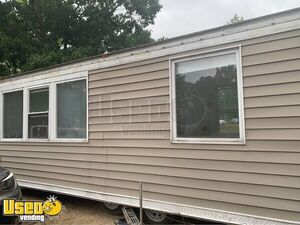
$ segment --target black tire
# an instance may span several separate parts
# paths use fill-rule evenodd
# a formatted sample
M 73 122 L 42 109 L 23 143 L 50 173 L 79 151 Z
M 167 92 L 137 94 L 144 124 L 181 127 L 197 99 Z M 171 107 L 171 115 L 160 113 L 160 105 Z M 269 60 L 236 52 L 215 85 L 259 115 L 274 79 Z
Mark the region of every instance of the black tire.
M 115 204 L 115 203 L 106 202 L 102 202 L 101 204 L 101 208 L 102 207 L 104 211 L 108 212 L 109 214 L 116 215 L 120 215 L 124 214 L 122 212 L 122 205 Z
M 144 209 L 143 218 L 144 222 L 147 224 L 167 224 L 171 222 L 170 216 L 167 213 L 159 211 L 154 210 Z

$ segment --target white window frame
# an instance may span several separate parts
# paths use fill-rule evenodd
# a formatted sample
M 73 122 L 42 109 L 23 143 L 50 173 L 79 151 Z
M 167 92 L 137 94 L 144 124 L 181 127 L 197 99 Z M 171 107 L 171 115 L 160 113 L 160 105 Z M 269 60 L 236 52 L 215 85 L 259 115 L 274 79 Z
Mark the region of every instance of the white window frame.
M 27 121 L 26 122 L 26 132 L 25 130 L 26 139 L 30 140 L 31 141 L 43 141 L 51 140 L 50 135 L 49 137 L 50 129 L 50 110 L 51 112 L 50 103 L 50 87 L 51 83 L 49 84 L 41 85 L 30 87 L 23 91 L 23 92 L 26 91 L 26 99 L 27 97 L 26 106 L 28 106 L 24 109 L 26 109 L 26 114 L 24 118 L 23 116 L 23 137 L 24 135 L 24 119 L 26 116 Z M 37 114 L 41 114 L 42 113 L 48 113 L 48 138 L 29 138 L 28 135 L 29 123 L 28 125 L 29 119 L 29 115 Z M 48 111 L 30 113 L 30 91 L 35 90 L 42 89 L 46 89 L 44 88 L 48 88 L 48 98 L 49 96 L 48 105 Z M 24 105 L 24 100 L 23 103 Z M 24 114 L 24 111 L 23 112 Z
M 1 121 L 0 134 L 1 140 L 6 141 L 22 141 L 24 138 L 24 108 L 25 110 L 24 102 L 24 98 L 25 94 L 23 88 L 19 88 L 19 89 L 10 90 L 1 92 L 0 99 L 0 103 L 1 107 L 0 114 Z M 22 138 L 5 138 L 3 137 L 4 133 L 3 131 L 4 129 L 4 95 L 5 94 L 16 92 L 19 92 L 17 91 L 22 91 L 23 95 L 23 129 Z
M 232 46 L 234 47 L 225 48 L 209 51 L 180 56 L 169 59 L 170 77 L 170 114 L 171 130 L 170 134 L 171 142 L 174 143 L 214 144 L 245 144 L 245 132 L 244 111 L 243 88 L 242 62 L 241 53 L 241 46 Z M 238 98 L 239 120 L 239 138 L 187 138 L 177 137 L 176 102 L 175 77 L 175 63 L 190 61 L 198 59 L 205 59 L 203 58 L 218 56 L 229 54 L 236 54 L 237 70 L 237 80 Z
M 73 79 L 60 81 L 56 82 L 54 87 L 52 88 L 54 89 L 53 94 L 54 92 L 53 100 L 55 107 L 55 112 L 53 113 L 53 117 L 52 117 L 54 121 L 52 124 L 54 127 L 52 135 L 53 135 L 53 139 L 56 141 L 64 141 L 62 142 L 68 141 L 75 142 L 80 141 L 78 142 L 83 142 L 88 140 L 88 80 L 89 79 L 85 78 L 86 84 L 86 138 L 57 138 L 57 107 L 56 109 L 57 103 L 56 105 L 57 99 L 57 84 L 59 84 L 83 80 L 85 79 L 79 78 L 75 79 Z
M 88 115 L 88 71 L 82 71 L 75 73 L 62 75 L 44 78 L 35 77 L 24 78 L 24 82 L 19 82 L 19 80 L 11 81 L 4 86 L 0 87 L 0 118 L 1 122 L 0 131 L 0 141 L 3 142 L 88 142 L 88 132 L 89 128 Z M 57 138 L 56 132 L 57 122 L 56 118 L 57 106 L 56 102 L 57 100 L 56 85 L 58 84 L 76 81 L 80 80 L 85 80 L 86 84 L 86 138 Z M 28 124 L 29 102 L 29 91 L 42 88 L 46 88 L 49 87 L 49 100 L 48 123 L 48 139 L 44 139 L 28 138 Z M 4 117 L 3 110 L 3 96 L 5 93 L 9 93 L 23 90 L 23 138 L 3 138 L 3 123 Z

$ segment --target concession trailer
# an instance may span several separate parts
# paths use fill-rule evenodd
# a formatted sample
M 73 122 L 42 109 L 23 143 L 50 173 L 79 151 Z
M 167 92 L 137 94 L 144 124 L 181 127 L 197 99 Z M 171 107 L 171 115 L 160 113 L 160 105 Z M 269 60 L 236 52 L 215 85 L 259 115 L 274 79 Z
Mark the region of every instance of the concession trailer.
M 13 171 L 20 186 L 35 189 L 43 190 L 122 205 L 139 206 L 139 181 L 143 182 L 143 206 L 148 209 L 233 224 L 266 225 L 300 224 L 300 8 L 290 10 L 153 43 L 8 77 L 0 79 L 0 150 L 1 158 L 0 165 Z

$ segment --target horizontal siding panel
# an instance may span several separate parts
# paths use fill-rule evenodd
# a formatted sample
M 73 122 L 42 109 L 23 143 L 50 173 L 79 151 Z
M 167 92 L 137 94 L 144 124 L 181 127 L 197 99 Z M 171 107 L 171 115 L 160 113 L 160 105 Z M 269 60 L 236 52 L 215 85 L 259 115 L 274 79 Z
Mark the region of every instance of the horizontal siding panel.
M 247 145 L 208 145 L 203 144 L 199 145 L 193 144 L 171 144 L 169 140 L 137 140 L 134 142 L 130 140 L 115 140 L 115 143 L 108 139 L 106 142 L 106 147 L 115 146 L 117 150 L 119 147 L 123 147 L 122 152 L 126 151 L 127 153 L 136 147 L 138 149 L 135 154 L 144 154 L 148 155 L 147 152 L 155 152 L 161 157 L 161 151 L 176 157 L 186 157 L 191 158 L 196 157 L 196 153 L 200 150 L 218 151 L 222 151 L 226 152 L 231 151 L 264 151 L 273 152 L 271 151 L 279 152 L 277 151 L 292 152 L 299 151 L 300 145 L 300 141 L 247 141 Z M 93 146 L 90 140 L 89 145 L 81 146 L 70 146 L 59 143 L 59 145 L 39 145 L 27 142 L 13 143 L 0 143 L 0 150 L 7 151 L 22 151 L 26 152 L 30 151 L 37 152 L 44 152 L 67 153 L 73 153 L 75 148 L 76 153 L 103 154 L 107 153 L 105 148 L 100 146 Z M 183 154 L 178 155 L 178 152 L 183 151 L 179 149 L 184 149 Z M 146 149 L 146 152 L 141 153 L 141 149 Z M 103 140 L 99 140 L 103 144 Z M 188 151 L 188 155 L 184 154 Z
M 194 150 L 184 149 L 184 151 L 180 149 L 172 148 L 163 149 L 157 148 L 151 148 L 153 149 L 146 148 L 142 149 L 137 147 L 128 148 L 120 147 L 107 147 L 107 154 L 112 155 L 119 155 L 121 159 L 121 157 L 130 155 L 135 156 L 141 157 L 174 158 L 208 160 L 208 161 L 212 160 L 231 161 L 271 163 L 288 164 L 300 164 L 300 160 L 298 159 L 300 152 L 282 152 L 287 149 L 282 148 L 286 146 L 288 141 L 277 141 L 276 143 L 269 141 L 249 141 L 249 147 L 247 146 L 248 151 L 244 150 L 244 151 L 229 150 L 229 146 L 227 150 L 210 150 L 209 148 L 198 150 Z M 254 148 L 258 145 L 261 146 L 265 142 L 271 143 L 270 146 L 280 146 L 281 151 L 276 152 L 262 151 L 250 151 L 250 143 L 254 143 Z M 295 148 L 300 147 L 300 141 L 295 142 Z M 282 142 L 286 145 L 281 145 Z
M 231 191 L 235 190 L 236 193 L 249 195 L 256 196 L 260 196 L 260 194 L 264 194 L 263 190 L 270 190 L 264 195 L 273 198 L 280 199 L 284 196 L 286 196 L 286 199 L 297 200 L 299 197 L 299 189 L 288 188 L 289 193 L 283 192 L 287 190 L 281 187 L 276 187 L 272 190 L 270 186 L 260 186 L 251 184 L 231 183 L 221 181 L 201 180 L 196 180 L 188 178 L 168 177 L 163 177 L 155 175 L 150 175 L 133 173 L 132 175 L 127 175 L 130 174 L 125 172 L 123 173 L 111 172 L 105 171 L 101 172 L 92 170 L 91 176 L 85 178 L 91 186 L 93 185 L 102 186 L 106 187 L 112 185 L 109 181 L 113 179 L 118 181 L 119 185 L 123 182 L 127 182 L 133 184 L 124 188 L 131 188 L 137 189 L 137 184 L 141 179 L 144 183 L 144 187 L 148 185 L 155 184 L 162 186 L 168 185 L 174 187 L 183 187 L 189 189 L 194 189 L 198 188 L 199 193 L 206 190 L 211 190 L 224 193 L 234 193 Z M 66 168 L 59 167 L 59 172 L 53 172 L 56 170 L 47 170 L 47 166 L 41 166 L 40 170 L 31 169 L 29 165 L 23 164 L 24 168 L 20 168 L 20 164 L 7 163 L 5 167 L 11 168 L 7 166 L 11 165 L 14 169 L 14 172 L 21 175 L 29 175 L 36 176 L 44 172 L 48 178 L 61 180 L 63 178 L 67 178 L 62 181 L 72 181 L 77 177 L 71 174 L 65 174 L 61 172 L 66 170 Z M 103 179 L 102 176 L 107 175 L 108 172 L 109 179 Z M 53 173 L 60 176 L 53 177 Z M 217 185 L 224 185 L 224 188 L 219 188 L 221 187 Z M 124 174 L 124 178 L 119 175 Z M 282 192 L 283 196 L 278 194 Z M 257 187 L 257 192 L 254 188 Z M 45 178 L 42 175 L 41 178 Z M 151 190 L 154 192 L 156 190 Z M 29 173 L 32 171 L 32 174 Z
M 265 52 L 249 56 L 244 56 L 243 59 L 243 66 L 248 66 L 262 64 L 274 62 L 285 61 L 289 60 L 298 59 L 300 58 L 300 49 L 299 47 L 295 47 L 295 48 L 288 49 L 284 49 L 279 51 Z
M 247 152 L 249 150 L 256 152 L 264 151 L 267 152 L 299 152 L 300 145 L 300 141 L 268 140 L 247 140 L 245 145 L 231 145 L 229 144 L 225 146 L 221 145 L 215 146 L 216 145 L 194 144 L 173 144 L 168 140 L 149 140 L 145 139 L 141 140 L 122 139 L 118 140 L 104 140 L 103 146 L 106 147 L 117 147 L 115 148 L 123 147 L 127 149 L 138 148 L 142 149 L 146 147 L 154 150 L 157 149 L 161 149 L 165 150 L 170 148 L 175 150 L 168 154 L 173 154 L 176 150 L 181 151 L 184 149 L 191 149 L 202 152 L 202 150 L 208 150 L 213 153 L 216 151 L 220 151 L 228 153 L 228 151 L 243 151 Z M 142 153 L 147 154 L 148 153 Z
M 20 172 L 21 173 L 17 173 L 17 171 L 14 171 L 15 177 L 16 175 L 17 180 L 24 180 L 33 182 L 42 183 L 59 186 L 69 187 L 82 189 L 87 190 L 90 188 L 90 185 L 86 183 L 81 183 L 79 179 L 78 182 L 74 181 L 70 181 L 57 179 L 53 179 L 46 177 L 42 176 L 26 175 L 25 175 Z M 101 190 L 98 191 L 105 191 L 105 187 L 103 186 Z M 19 169 L 18 171 L 20 171 Z
M 247 146 L 248 150 L 257 151 L 266 151 L 280 152 L 284 153 L 287 152 L 292 153 L 290 152 L 295 152 L 299 153 L 300 145 L 300 141 L 284 140 L 270 140 L 272 141 L 266 140 L 247 140 Z
M 179 196 L 183 196 L 191 198 L 203 199 L 207 200 L 224 202 L 236 204 L 247 205 L 254 206 L 255 205 L 260 207 L 290 211 L 298 212 L 300 203 L 296 201 L 285 200 L 281 200 L 272 198 L 260 197 L 244 195 L 233 193 L 218 192 L 206 190 L 188 189 L 181 187 L 173 187 L 160 186 L 152 184 L 148 184 L 150 185 L 145 185 L 145 191 L 154 192 L 153 189 L 157 193 L 165 194 L 169 194 Z
M 259 163 L 232 161 L 197 160 L 184 159 L 164 158 L 151 158 L 150 156 L 148 160 L 143 158 L 136 158 L 140 161 L 136 162 L 134 157 L 129 157 L 129 162 L 122 162 L 117 159 L 111 159 L 114 157 L 119 157 L 117 156 L 109 156 L 108 162 L 115 162 L 113 164 L 109 163 L 108 167 L 111 171 L 112 170 L 131 172 L 138 172 L 142 173 L 163 175 L 167 176 L 182 177 L 186 177 L 196 179 L 200 178 L 199 175 L 204 171 L 242 172 L 246 174 L 250 173 L 265 174 L 281 175 L 294 176 L 299 177 L 300 175 L 299 169 L 300 165 L 277 164 Z
M 163 69 L 165 70 L 150 71 L 152 72 L 137 74 L 138 75 L 133 75 L 118 77 L 105 79 L 90 81 L 89 84 L 89 88 L 97 88 L 110 86 L 114 86 L 122 84 L 129 84 L 133 83 L 142 82 L 153 80 L 161 79 L 166 78 L 168 79 L 169 75 L 169 70 Z
M 149 97 L 144 98 L 140 98 L 125 100 L 127 99 L 121 100 L 111 101 L 103 102 L 99 102 L 89 103 L 89 110 L 99 109 L 112 108 L 132 107 L 133 106 L 142 106 L 162 104 L 169 104 L 170 101 L 169 96 L 168 94 L 167 96 Z
M 295 189 L 289 188 L 287 193 L 287 189 L 280 187 L 276 187 L 252 185 L 248 184 L 236 183 L 217 181 L 203 180 L 194 180 L 190 178 L 198 177 L 196 173 L 192 173 L 191 177 L 185 176 L 182 178 L 177 177 L 171 178 L 166 177 L 161 179 L 158 177 L 154 183 L 159 184 L 171 185 L 172 184 L 177 186 L 199 188 L 203 190 L 212 190 L 228 192 L 234 192 L 244 194 L 254 195 L 261 196 L 267 196 L 277 198 L 283 198 L 290 199 L 299 200 L 299 190 Z M 110 170 L 129 171 L 133 171 L 127 165 L 103 164 L 103 166 L 99 163 L 91 163 L 91 169 L 97 169 L 101 168 Z M 37 161 L 37 165 L 39 163 L 60 166 L 67 166 L 59 161 L 52 160 L 51 162 Z M 162 175 L 164 174 L 168 175 L 170 171 L 165 168 L 162 170 L 156 170 L 151 174 L 155 174 L 157 172 Z M 144 173 L 146 166 L 138 166 L 133 169 Z M 80 165 L 78 167 L 75 163 L 74 167 L 81 168 Z M 149 169 L 154 168 L 148 166 Z
M 280 163 L 286 163 L 299 164 L 300 162 L 293 159 L 293 157 L 298 157 L 299 153 L 300 141 L 270 141 L 266 140 L 248 141 L 247 146 L 243 145 L 235 145 L 223 147 L 224 146 L 217 147 L 213 147 L 209 145 L 204 145 L 200 149 L 191 145 L 168 145 L 167 141 L 163 140 L 154 140 L 156 141 L 149 140 L 145 143 L 153 143 L 153 145 L 147 145 L 147 147 L 141 148 L 138 144 L 142 142 L 142 140 L 136 140 L 137 145 L 130 145 L 131 140 L 116 140 L 116 146 L 109 146 L 109 144 L 105 144 L 108 152 L 107 154 L 118 155 L 124 155 L 124 151 L 128 155 L 142 156 L 167 157 L 193 159 L 220 160 L 265 162 Z M 268 156 L 270 160 L 262 161 L 265 159 L 260 159 L 259 157 L 265 157 Z M 120 142 L 124 146 L 118 146 Z M 258 158 L 255 158 L 255 154 L 259 156 Z M 112 143 L 109 139 L 107 142 Z M 290 143 L 289 147 L 286 146 Z
M 157 113 L 145 114 L 129 115 L 109 116 L 103 116 L 93 117 L 89 118 L 89 124 L 103 124 L 122 123 L 137 123 L 156 122 L 169 122 L 170 118 L 170 114 L 168 112 L 166 113 Z
M 167 61 L 161 61 L 163 62 L 159 62 L 151 64 L 147 64 L 147 66 L 143 65 L 134 67 L 124 68 L 120 70 L 116 70 L 101 72 L 94 74 L 90 74 L 89 77 L 89 81 L 92 81 L 106 79 L 120 77 L 134 75 L 144 73 L 148 73 L 153 71 L 164 70 L 168 70 L 169 66 L 169 62 Z
M 89 111 L 89 115 L 90 117 L 111 116 L 130 115 L 143 114 L 162 113 L 166 113 L 169 112 L 169 105 L 163 104 L 165 105 L 156 105 L 140 106 L 128 107 L 120 108 L 104 109 Z
M 80 176 L 84 177 L 82 181 L 88 183 L 88 178 L 90 177 L 90 173 L 88 169 L 83 169 L 79 167 L 69 167 L 63 166 L 65 167 L 48 165 L 36 164 L 30 164 L 26 163 L 26 159 L 24 163 L 20 162 L 16 163 L 7 161 L 3 162 L 2 161 L 2 166 L 8 168 L 14 168 L 18 169 L 23 170 L 46 172 L 56 173 L 57 174 L 57 178 L 60 179 L 70 175 L 70 178 L 73 179 L 75 175 L 75 177 Z M 102 176 L 101 183 L 98 184 L 101 185 L 105 186 L 105 179 L 106 171 L 100 171 L 102 172 L 98 174 Z
M 89 146 L 98 147 L 103 147 L 104 141 L 103 139 L 90 139 L 89 137 Z
M 87 161 L 77 161 L 54 159 L 44 158 L 18 157 L 8 156 L 10 157 L 6 157 L 5 161 L 0 162 L 5 163 L 7 166 L 9 162 L 11 165 L 16 164 L 16 165 L 20 163 L 22 164 L 38 166 L 38 165 L 45 166 L 52 166 L 65 168 L 64 167 L 71 169 L 72 168 L 89 170 L 91 165 L 93 164 L 93 162 Z M 100 165 L 103 164 L 103 168 L 105 171 L 105 165 L 107 168 L 107 163 L 96 163 Z
M 242 54 L 243 56 L 250 55 L 256 55 L 256 54 L 269 52 L 276 51 L 280 50 L 293 48 L 300 47 L 300 40 L 298 35 L 294 37 L 280 39 L 272 41 L 267 42 L 257 43 L 249 45 L 244 45 L 242 48 Z
M 157 179 L 156 184 L 162 183 L 166 185 L 174 184 L 181 187 L 190 187 L 197 188 L 204 190 L 211 190 L 228 192 L 232 192 L 251 195 L 262 196 L 266 196 L 276 198 L 282 198 L 294 200 L 300 200 L 299 189 L 288 188 L 288 192 L 286 188 L 278 187 L 262 186 L 250 184 L 237 183 L 217 181 L 203 180 L 194 180 L 190 178 L 198 177 L 198 174 L 194 173 L 189 176 L 185 176 L 182 178 L 174 178 L 175 183 L 168 178 Z M 137 166 L 132 169 L 132 166 L 129 165 L 119 164 L 90 163 L 91 169 L 116 170 L 121 171 L 134 171 L 136 170 L 142 173 L 146 173 L 145 169 L 151 170 L 154 167 L 144 166 Z M 88 164 L 84 166 L 75 162 L 69 162 L 65 165 L 63 161 L 55 160 L 31 160 L 30 163 L 40 165 L 52 165 L 64 167 L 65 166 L 69 166 L 77 168 L 81 168 L 85 169 L 90 168 Z M 173 170 L 162 169 L 158 168 L 150 174 L 155 174 L 162 175 L 167 176 Z M 11 159 L 16 163 L 23 163 L 22 160 L 17 160 L 14 158 Z M 11 164 L 10 162 L 11 167 L 14 167 L 13 161 Z M 116 180 L 115 182 L 120 182 L 120 180 Z M 136 182 L 133 182 L 136 187 Z
M 89 130 L 92 131 L 169 131 L 170 129 L 170 123 L 168 122 L 162 122 L 156 123 L 152 122 L 150 123 L 132 123 L 116 124 L 118 123 L 110 124 L 92 124 L 89 126 Z
M 106 191 L 106 186 L 100 184 L 104 181 L 103 180 L 102 178 L 92 177 L 88 177 L 89 182 L 84 183 L 79 179 L 76 181 L 69 178 L 65 179 L 60 178 L 65 176 L 64 175 L 53 177 L 53 173 L 49 172 L 42 172 L 46 174 L 48 176 L 42 176 L 40 172 L 36 171 L 29 170 L 25 170 L 22 174 L 20 171 L 19 173 L 20 169 L 15 169 L 14 173 L 16 176 L 18 181 L 18 179 L 19 179 L 41 183 L 56 185 L 60 187 L 68 187 L 73 189 L 80 188 L 78 189 L 89 190 L 93 190 L 99 192 L 105 193 Z
M 71 168 L 75 168 L 74 171 L 78 169 L 83 170 L 97 170 L 129 172 L 141 173 L 184 178 L 198 179 L 201 170 L 206 170 L 234 172 L 256 173 L 261 174 L 286 175 L 289 176 L 300 176 L 300 165 L 279 163 L 275 164 L 271 163 L 253 162 L 226 161 L 210 160 L 195 160 L 191 161 L 186 159 L 177 159 L 173 158 L 161 159 L 153 158 L 149 157 L 150 162 L 143 159 L 138 162 L 128 161 L 129 162 L 111 160 L 109 159 L 106 163 L 100 162 L 74 161 L 68 161 L 51 159 L 12 157 L 6 157 L 3 165 L 13 167 L 13 163 L 17 166 L 20 162 L 28 166 L 33 165 L 32 169 L 36 168 L 38 165 L 45 166 L 53 166 L 60 167 L 61 172 L 74 174 Z M 184 186 L 185 182 L 172 183 L 175 185 Z M 67 169 L 63 170 L 65 166 Z M 240 168 L 244 168 L 241 171 Z M 195 179 L 194 182 L 198 182 Z M 298 195 L 300 201 L 300 194 L 299 196 Z
M 26 145 L 21 146 L 1 145 L 0 146 L 0 153 L 2 153 L 2 151 L 6 152 L 26 152 L 31 152 L 36 153 L 34 152 L 49 153 L 64 154 L 64 153 L 68 154 L 72 154 L 75 152 L 79 154 L 89 154 L 94 155 L 92 154 L 97 154 L 101 155 L 102 154 L 106 154 L 106 149 L 104 148 L 90 146 L 80 147 L 73 147 L 75 146 L 70 147 L 66 146 L 62 147 L 38 146 Z
M 254 76 L 248 76 L 244 77 L 243 81 L 244 83 L 244 87 L 252 87 L 266 85 L 275 84 L 279 84 L 295 82 L 300 82 L 300 77 L 299 75 L 300 71 L 291 71 L 289 72 L 285 72 L 268 74 L 264 75 Z
M 107 152 L 103 149 L 90 146 L 78 146 L 74 148 L 74 146 L 66 146 L 68 145 L 62 146 L 53 146 L 47 145 L 43 146 L 39 145 L 33 145 L 29 143 L 15 143 L 17 144 L 10 143 L 6 143 L 8 144 L 1 143 L 0 146 L 0 154 L 2 150 L 3 151 L 7 151 L 12 152 L 17 151 L 21 151 L 28 152 L 26 151 L 41 152 L 46 152 L 67 153 L 74 153 L 74 149 L 79 152 L 82 153 L 89 153 L 91 154 L 98 153 L 100 154 L 101 152 L 105 153 Z
M 78 153 L 60 153 L 61 156 L 59 160 L 71 161 L 103 162 L 108 162 L 107 154 L 112 159 L 120 161 L 108 161 L 111 162 L 118 163 L 125 159 L 132 160 L 134 164 L 138 164 L 138 161 L 147 160 L 148 156 L 152 160 L 163 161 L 163 160 L 172 162 L 172 160 L 184 159 L 188 160 L 192 163 L 197 162 L 195 160 L 231 161 L 271 163 L 282 164 L 300 164 L 299 152 L 253 152 L 243 151 L 245 152 L 235 151 L 221 151 L 201 150 L 196 151 L 192 150 L 187 150 L 183 151 L 179 149 L 172 149 L 130 148 L 119 147 L 114 148 L 108 146 L 105 150 L 106 153 L 101 152 L 92 154 Z M 40 152 L 32 151 L 21 151 L 21 150 L 13 152 L 1 150 L 1 152 L 4 162 L 8 156 L 9 157 L 33 158 L 38 159 L 57 159 L 57 153 Z
M 16 151 L 12 153 L 8 151 L 1 151 L 2 159 L 2 161 L 6 161 L 6 157 L 10 157 L 14 156 L 15 157 L 29 158 L 33 158 L 40 159 L 38 158 L 47 159 L 57 159 L 58 161 L 57 154 L 58 153 L 52 152 L 28 152 Z M 103 155 L 99 154 L 98 153 L 96 158 L 95 155 L 89 154 L 75 153 L 71 154 L 65 153 L 60 153 L 59 156 L 59 160 L 65 160 L 70 161 L 68 160 L 75 161 L 89 161 L 106 162 L 106 157 L 104 153 Z
M 101 185 L 101 186 L 105 185 L 105 187 L 109 186 L 109 180 L 110 178 L 115 179 L 122 180 L 123 176 L 127 178 L 124 180 L 134 181 L 140 181 L 135 178 L 140 178 L 135 174 L 121 173 L 117 173 L 111 172 L 108 174 L 109 178 L 105 182 L 102 178 L 98 179 L 99 177 L 94 178 L 93 170 L 91 176 L 92 177 L 83 177 L 85 178 L 79 182 L 85 181 L 87 183 L 97 185 Z M 56 179 L 60 179 L 62 178 L 67 181 L 72 181 L 78 177 L 70 174 L 66 175 L 59 172 L 59 177 L 57 176 L 55 177 L 56 172 L 47 172 L 46 168 L 43 168 L 42 171 L 37 171 L 30 169 L 22 168 L 18 168 L 13 170 L 18 174 L 31 175 L 36 176 L 44 174 L 47 177 Z M 249 202 L 251 198 L 256 198 L 255 196 L 243 195 L 231 193 L 227 193 L 227 195 L 232 195 L 230 196 L 236 195 L 236 201 L 243 196 L 247 199 L 246 202 L 235 202 L 246 205 L 248 200 Z M 200 197 L 202 193 L 212 192 L 213 191 L 198 190 L 196 196 L 190 196 L 182 193 L 183 196 L 194 197 L 203 199 L 207 199 L 204 196 Z M 150 176 L 144 174 L 145 178 L 146 187 L 148 182 L 149 178 L 155 180 L 161 180 L 161 178 L 152 175 Z M 223 199 L 223 201 L 221 196 L 226 196 L 226 193 L 227 192 L 214 192 L 218 197 L 222 201 L 227 202 L 227 200 Z M 164 185 L 158 185 L 155 190 L 152 188 L 151 192 L 163 193 L 159 187 L 164 187 Z M 116 187 L 122 186 L 122 187 L 130 189 L 130 187 L 127 187 L 119 181 L 119 185 Z M 276 200 L 273 198 L 269 199 L 269 203 L 273 201 L 273 205 Z M 172 184 L 173 190 L 183 187 L 174 186 Z M 173 194 L 181 196 L 181 193 L 179 192 Z M 295 206 L 300 203 L 296 201 L 292 201 L 297 204 L 293 206 Z M 208 199 L 214 200 L 210 196 Z M 234 202 L 233 200 L 229 201 L 228 198 L 228 202 Z M 123 175 L 121 179 L 118 176 Z M 287 201 L 285 200 L 277 200 L 280 201 Z M 258 205 L 262 205 L 258 202 L 257 203 Z M 153 187 L 154 184 L 149 185 Z M 98 176 L 101 174 L 97 173 L 97 175 Z M 150 183 L 157 183 L 155 181 L 153 182 Z M 253 202 L 251 205 L 255 205 Z M 193 190 L 192 188 L 188 190 Z
M 60 165 L 67 168 L 65 172 L 61 169 L 61 173 L 72 174 L 76 174 L 80 175 L 80 173 L 76 173 L 72 172 L 73 165 L 75 165 L 74 167 L 74 171 L 77 171 L 77 169 L 84 169 L 91 170 L 90 165 L 94 163 L 99 163 L 104 164 L 108 163 L 105 160 L 105 155 L 94 155 L 95 159 L 91 159 L 90 160 L 79 158 L 78 159 L 62 157 L 61 159 L 56 159 L 53 157 L 34 156 L 34 154 L 30 153 L 27 154 L 29 155 L 24 155 L 18 154 L 15 156 L 3 156 L 3 161 L 0 163 L 5 163 L 2 165 L 9 163 L 14 163 L 16 164 L 23 163 L 29 166 L 28 168 L 36 168 L 40 165 L 41 167 L 46 166 L 56 165 Z M 58 163 L 51 164 L 49 164 L 56 160 L 57 162 Z M 106 171 L 108 169 L 101 169 Z M 88 157 L 92 158 L 92 156 Z
M 289 94 L 300 93 L 300 82 L 296 83 L 280 84 L 273 85 L 263 86 L 256 87 L 252 87 L 244 88 L 244 93 L 245 97 L 267 96 L 270 95 L 280 95 Z
M 104 140 L 104 132 L 98 132 L 90 131 L 89 134 L 89 139 L 94 141 L 95 140 Z
M 282 72 L 291 71 L 300 70 L 300 59 L 295 60 L 285 61 L 271 63 L 259 65 L 243 67 L 243 75 L 246 76 L 252 76 L 264 74 L 268 74 Z
M 169 87 L 160 87 L 162 88 L 157 88 L 141 90 L 126 92 L 120 93 L 116 93 L 100 95 L 90 95 L 89 97 L 89 101 L 90 103 L 97 102 L 109 101 L 122 100 L 134 99 L 138 98 L 151 97 L 161 96 L 168 95 L 169 93 Z
M 178 150 L 185 149 L 185 153 L 189 149 L 193 151 L 188 153 L 193 155 L 192 152 L 197 152 L 200 150 L 208 150 L 212 152 L 217 151 L 222 151 L 226 152 L 231 151 L 262 151 L 273 152 L 271 151 L 280 152 L 280 151 L 287 152 L 299 152 L 300 146 L 300 141 L 268 140 L 253 140 L 247 141 L 246 145 L 229 145 L 231 144 L 223 145 L 199 144 L 179 144 L 181 143 L 172 144 L 170 140 L 136 140 L 136 142 L 130 139 L 127 140 L 123 139 L 118 140 L 105 140 L 105 147 L 123 147 L 127 151 L 132 148 L 147 149 L 151 152 L 157 149 L 166 151 L 166 149 L 175 149 L 168 154 L 171 154 Z M 89 142 L 84 144 L 78 143 L 68 143 L 52 142 L 48 143 L 36 142 L 4 142 L 0 143 L 0 150 L 21 151 L 34 151 L 63 153 L 74 152 L 75 148 L 77 153 L 89 153 L 91 154 L 105 152 L 107 151 L 103 148 L 104 140 L 89 140 Z M 99 142 L 100 146 L 94 144 Z
M 215 171 L 206 171 L 204 170 L 200 172 L 201 179 L 214 180 L 233 182 L 237 181 L 242 183 L 246 183 L 276 186 L 283 186 L 293 188 L 299 188 L 300 186 L 298 177 L 292 177 L 272 175 L 250 174 L 246 176 L 242 173 Z M 118 179 L 127 180 L 142 181 L 146 183 L 154 183 L 154 180 L 160 178 L 155 175 L 145 174 L 140 174 L 123 172 L 117 171 L 119 172 L 109 172 L 108 179 Z M 174 179 L 170 177 L 169 179 Z
M 292 171 L 296 169 L 299 169 L 300 165 L 290 165 L 281 163 L 273 164 L 274 163 L 266 164 L 268 163 L 263 164 L 258 162 L 247 162 L 247 158 L 241 159 L 242 162 L 230 160 L 227 161 L 223 160 L 219 157 L 219 160 L 194 159 L 194 160 L 189 159 L 171 158 L 160 158 L 150 157 L 128 156 L 108 155 L 108 162 L 112 163 L 151 166 L 145 173 L 158 173 L 163 171 L 167 172 L 167 175 L 198 178 L 200 177 L 197 177 L 200 172 L 199 170 L 208 170 L 234 172 L 239 172 L 264 174 L 283 175 L 296 176 L 300 177 L 300 171 Z M 120 160 L 120 158 L 127 160 L 125 161 Z M 172 168 L 169 172 L 168 168 Z M 239 170 L 240 167 L 244 168 Z M 183 170 L 177 169 L 182 168 Z M 190 173 L 190 176 L 187 174 Z M 137 170 L 141 172 L 141 170 Z
M 285 106 L 300 105 L 300 94 L 289 94 L 287 95 L 265 96 L 253 97 L 246 98 L 244 101 L 245 108 L 267 107 L 274 106 Z
M 165 139 L 169 140 L 170 138 L 170 131 L 158 130 L 156 131 L 120 131 L 104 132 L 104 139 Z
M 117 93 L 133 91 L 140 90 L 156 88 L 163 87 L 168 87 L 169 83 L 169 80 L 165 78 L 161 79 L 157 79 L 157 80 L 146 81 L 128 84 L 120 84 L 116 86 L 110 86 L 98 88 L 89 89 L 89 95 L 100 95 L 104 94 Z
M 251 119 L 247 119 L 246 122 L 246 126 L 248 130 L 251 129 L 255 130 L 256 129 L 269 129 L 286 128 L 284 129 L 299 128 L 300 130 L 300 115 L 299 117 L 281 118 L 265 118 Z
M 262 139 L 275 140 L 273 139 L 280 140 L 300 140 L 300 134 L 299 129 L 271 129 L 267 130 L 248 130 L 246 133 L 246 137 L 249 139 Z
M 300 116 L 300 105 L 296 105 L 298 106 L 288 106 L 272 107 L 252 108 L 246 109 L 245 112 L 245 116 L 247 119 L 250 118 L 261 118 L 280 117 L 296 117 Z
M 43 171 L 42 166 L 40 170 L 36 170 L 21 168 L 18 165 L 18 168 L 15 168 L 5 167 L 11 170 L 16 174 L 19 175 L 31 176 L 45 178 L 58 180 L 62 181 L 66 181 L 78 183 L 100 185 L 104 187 L 105 183 L 105 179 L 96 179 L 89 176 L 85 176 L 68 174 L 61 173 L 55 172 L 51 172 L 54 170 L 44 170 Z M 95 180 L 98 182 L 93 182 L 93 180 Z

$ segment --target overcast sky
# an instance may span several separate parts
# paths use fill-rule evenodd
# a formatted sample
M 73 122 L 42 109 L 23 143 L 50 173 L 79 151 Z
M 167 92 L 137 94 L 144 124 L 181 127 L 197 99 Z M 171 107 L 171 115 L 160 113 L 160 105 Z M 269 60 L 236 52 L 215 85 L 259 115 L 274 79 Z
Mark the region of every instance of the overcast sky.
M 300 7 L 300 0 L 159 0 L 163 7 L 157 16 L 154 25 L 149 28 L 152 30 L 152 36 L 156 39 L 163 36 L 168 37 L 173 37 L 214 27 L 226 24 L 235 14 L 244 17 L 244 19 L 248 19 L 273 13 L 286 10 L 297 7 Z

